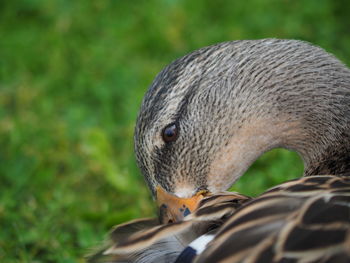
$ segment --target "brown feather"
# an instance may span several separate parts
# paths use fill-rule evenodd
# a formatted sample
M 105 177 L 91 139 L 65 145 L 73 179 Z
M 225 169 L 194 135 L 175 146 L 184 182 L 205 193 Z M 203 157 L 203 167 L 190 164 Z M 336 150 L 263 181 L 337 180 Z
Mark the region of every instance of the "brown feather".
M 250 263 L 257 262 L 283 262 L 288 259 L 292 262 L 316 262 L 328 258 L 339 258 L 341 254 L 350 257 L 350 178 L 346 177 L 324 176 L 314 176 L 302 178 L 285 183 L 273 188 L 240 208 L 233 215 L 219 230 L 214 240 L 210 242 L 206 250 L 194 262 L 243 262 Z M 270 258 L 267 261 L 262 258 Z
M 175 223 L 161 225 L 157 224 L 158 219 L 138 219 L 117 226 L 111 231 L 109 244 L 107 249 L 105 249 L 92 256 L 90 262 L 154 262 L 154 259 L 160 260 L 163 258 L 168 262 L 175 259 L 188 244 L 198 237 L 222 225 L 228 218 L 231 215 L 245 202 L 249 200 L 249 197 L 235 193 L 223 192 L 203 199 L 200 203 L 198 209 L 192 214 L 186 217 L 183 221 Z

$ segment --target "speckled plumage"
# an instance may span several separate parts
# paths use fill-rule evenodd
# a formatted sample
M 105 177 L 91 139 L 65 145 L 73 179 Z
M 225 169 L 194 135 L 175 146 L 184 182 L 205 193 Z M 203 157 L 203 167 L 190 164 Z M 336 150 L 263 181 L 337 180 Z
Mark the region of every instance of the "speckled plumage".
M 116 229 L 111 233 L 112 247 L 92 258 L 92 262 L 193 262 L 268 263 L 350 262 L 350 70 L 333 56 L 322 49 L 305 42 L 292 40 L 265 39 L 227 42 L 200 49 L 174 61 L 157 76 L 144 98 L 135 129 L 135 150 L 139 166 L 153 194 L 158 194 L 158 187 L 182 199 L 194 196 L 200 190 L 208 190 L 214 197 L 204 196 L 198 208 L 180 222 L 166 221 L 170 224 L 158 225 L 154 220 L 140 226 L 138 221 Z M 303 178 L 284 183 L 269 190 L 250 202 L 243 196 L 219 196 L 218 192 L 224 191 L 263 153 L 275 147 L 282 147 L 296 151 L 301 155 L 305 166 Z M 176 139 L 165 142 L 162 137 L 162 130 L 170 124 L 175 124 L 177 129 Z M 189 233 L 191 237 L 182 240 Z
M 144 98 L 135 130 L 135 150 L 139 165 L 153 193 L 155 185 L 159 184 L 169 192 L 189 196 L 200 189 L 208 189 L 213 192 L 225 190 L 238 178 L 242 175 L 252 162 L 264 152 L 272 148 L 283 147 L 297 151 L 303 158 L 305 165 L 305 175 L 342 173 L 350 170 L 350 71 L 334 57 L 320 48 L 301 41 L 289 40 L 265 39 L 227 42 L 200 49 L 174 61 L 157 76 Z M 173 143 L 164 143 L 161 137 L 162 128 L 171 123 L 176 123 L 179 127 L 179 138 Z

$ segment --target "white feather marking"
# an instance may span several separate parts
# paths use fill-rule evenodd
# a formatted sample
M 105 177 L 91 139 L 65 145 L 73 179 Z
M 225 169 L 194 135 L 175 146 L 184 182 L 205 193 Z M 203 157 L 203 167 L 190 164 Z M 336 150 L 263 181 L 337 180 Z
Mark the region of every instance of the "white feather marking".
M 199 237 L 190 243 L 191 244 L 187 245 L 197 251 L 197 255 L 202 253 L 206 247 L 209 242 L 213 239 L 215 235 L 213 234 L 206 234 Z

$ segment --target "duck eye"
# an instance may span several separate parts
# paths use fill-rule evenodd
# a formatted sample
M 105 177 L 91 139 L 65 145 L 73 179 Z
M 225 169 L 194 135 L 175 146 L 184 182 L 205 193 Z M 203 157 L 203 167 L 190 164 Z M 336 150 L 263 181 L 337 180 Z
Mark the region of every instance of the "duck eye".
M 162 136 L 163 140 L 166 142 L 172 142 L 176 140 L 178 136 L 178 129 L 175 123 L 173 123 L 168 125 L 163 129 Z

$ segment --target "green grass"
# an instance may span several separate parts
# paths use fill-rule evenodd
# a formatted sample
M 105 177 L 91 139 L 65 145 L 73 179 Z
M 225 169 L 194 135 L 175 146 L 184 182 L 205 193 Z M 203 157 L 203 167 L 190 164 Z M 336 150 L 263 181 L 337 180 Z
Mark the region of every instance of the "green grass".
M 115 0 L 85 1 L 3 0 L 0 4 L 0 247 L 0 262 L 83 262 L 83 255 L 101 241 L 111 226 L 133 218 L 155 215 L 152 200 L 135 163 L 132 138 L 135 119 L 144 93 L 154 77 L 164 66 L 174 59 L 200 47 L 227 40 L 273 37 L 303 39 L 321 46 L 350 65 L 349 1 L 316 0 L 304 1 L 282 0 L 213 1 L 209 0 L 119 1 Z M 276 149 L 260 158 L 234 188 L 242 193 L 255 195 L 267 188 L 282 181 L 299 176 L 302 172 L 301 162 L 296 154 Z

